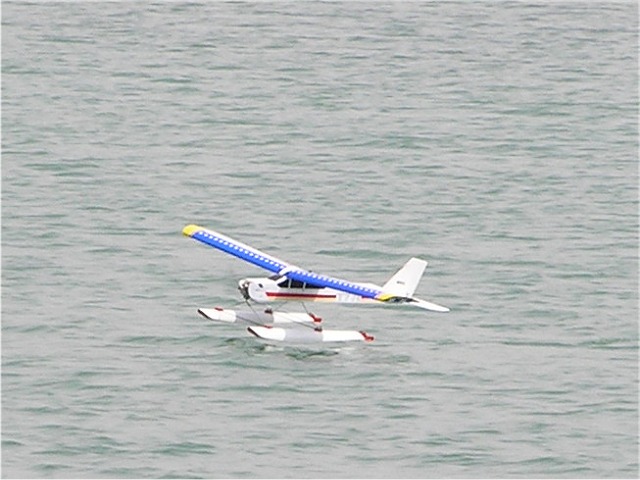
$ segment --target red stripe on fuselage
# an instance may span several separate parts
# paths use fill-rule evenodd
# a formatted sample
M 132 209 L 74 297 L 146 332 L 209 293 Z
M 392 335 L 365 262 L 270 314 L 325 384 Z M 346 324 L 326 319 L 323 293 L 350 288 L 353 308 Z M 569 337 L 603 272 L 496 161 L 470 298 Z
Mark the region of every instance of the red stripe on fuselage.
M 313 298 L 322 299 L 335 299 L 337 295 L 325 295 L 313 294 L 295 293 L 273 292 L 266 292 L 267 297 L 286 298 L 300 298 L 315 299 Z

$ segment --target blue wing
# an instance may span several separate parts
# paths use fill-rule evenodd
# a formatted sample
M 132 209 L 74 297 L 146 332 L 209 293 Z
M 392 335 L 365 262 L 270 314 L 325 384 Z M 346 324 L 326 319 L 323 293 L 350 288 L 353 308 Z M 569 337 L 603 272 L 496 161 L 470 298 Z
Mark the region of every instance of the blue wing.
M 299 268 L 217 232 L 195 225 L 188 225 L 183 230 L 183 234 L 201 242 L 237 257 L 271 272 L 321 288 L 327 287 L 344 292 L 374 299 L 383 293 L 381 289 L 371 287 L 307 271 Z
M 235 240 L 216 232 L 194 225 L 188 225 L 183 230 L 183 234 L 208 245 L 272 272 L 277 273 L 291 266 L 285 262 Z

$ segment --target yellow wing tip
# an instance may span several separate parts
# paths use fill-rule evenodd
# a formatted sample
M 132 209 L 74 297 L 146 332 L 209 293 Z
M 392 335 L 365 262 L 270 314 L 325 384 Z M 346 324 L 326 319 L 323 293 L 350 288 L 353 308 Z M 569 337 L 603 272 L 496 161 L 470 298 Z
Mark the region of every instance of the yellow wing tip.
M 192 224 L 184 227 L 182 231 L 183 235 L 190 237 L 192 237 L 197 231 L 201 231 L 202 229 L 203 228 L 196 225 Z

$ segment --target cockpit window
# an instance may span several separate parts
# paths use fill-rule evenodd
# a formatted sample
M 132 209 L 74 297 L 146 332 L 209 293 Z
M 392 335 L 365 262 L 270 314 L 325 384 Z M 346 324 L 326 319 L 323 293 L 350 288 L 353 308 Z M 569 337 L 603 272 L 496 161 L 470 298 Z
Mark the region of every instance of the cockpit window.
M 305 289 L 321 289 L 322 287 L 310 283 L 306 283 L 298 280 L 292 280 L 285 277 L 279 284 L 278 282 L 278 287 L 282 288 Z

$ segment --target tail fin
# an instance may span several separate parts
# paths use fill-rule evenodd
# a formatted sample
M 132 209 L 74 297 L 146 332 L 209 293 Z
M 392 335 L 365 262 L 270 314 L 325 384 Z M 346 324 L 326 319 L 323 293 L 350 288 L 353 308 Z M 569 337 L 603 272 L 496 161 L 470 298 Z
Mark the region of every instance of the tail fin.
M 426 261 L 416 258 L 412 258 L 387 281 L 382 288 L 385 294 L 390 294 L 401 297 L 412 297 L 419 283 L 427 265 Z

